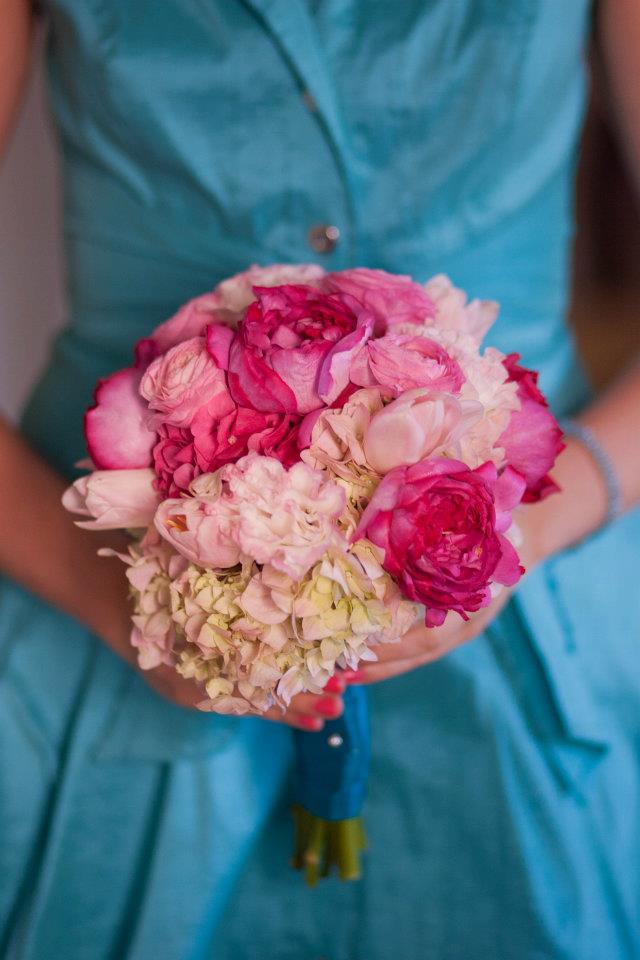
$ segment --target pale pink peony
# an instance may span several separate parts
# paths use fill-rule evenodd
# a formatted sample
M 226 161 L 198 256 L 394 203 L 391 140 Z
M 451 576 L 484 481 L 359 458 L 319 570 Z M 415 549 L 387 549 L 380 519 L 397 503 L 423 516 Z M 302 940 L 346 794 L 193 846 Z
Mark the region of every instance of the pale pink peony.
M 78 526 L 95 530 L 145 527 L 152 523 L 154 514 L 159 502 L 159 496 L 154 486 L 154 471 L 148 468 L 135 470 L 116 470 L 96 471 L 75 481 L 65 492 L 62 499 L 63 506 L 70 512 L 93 518 L 86 521 L 76 521 Z
M 483 411 L 480 403 L 472 401 L 461 401 L 447 393 L 436 393 L 423 389 L 415 389 L 404 393 L 374 415 L 364 432 L 364 448 L 367 463 L 380 474 L 384 475 L 396 467 L 410 465 L 431 457 L 436 457 L 456 450 L 459 439 L 474 426 L 482 416 Z
M 136 469 L 151 465 L 151 453 L 156 437 L 155 432 L 146 423 L 147 408 L 138 392 L 141 374 L 136 367 L 121 369 L 108 377 L 99 381 L 94 394 L 94 405 L 85 412 L 84 428 L 87 447 L 93 462 L 99 469 Z
M 241 460 L 222 469 L 221 475 L 228 490 L 229 501 L 234 504 L 237 511 L 236 538 L 242 552 L 261 564 L 268 564 L 298 580 L 326 551 L 339 537 L 334 522 L 345 507 L 344 491 L 320 472 L 303 463 L 296 464 L 287 471 L 278 460 L 251 453 Z
M 461 401 L 476 401 L 482 405 L 483 415 L 460 439 L 456 457 L 473 469 L 490 460 L 499 468 L 505 463 L 505 454 L 499 438 L 507 426 L 512 412 L 520 408 L 517 385 L 509 380 L 509 375 L 504 365 L 505 355 L 496 349 L 489 347 L 480 355 L 476 342 L 468 334 L 449 329 L 425 328 L 425 334 L 437 340 L 459 364 L 465 377 L 460 393 Z
M 219 473 L 204 475 L 194 480 L 191 486 L 192 496 L 178 499 L 167 499 L 160 504 L 155 514 L 154 523 L 160 534 L 181 554 L 189 560 L 202 566 L 225 569 L 236 565 L 240 560 L 240 549 L 237 536 L 238 519 L 236 505 L 226 496 Z
M 428 387 L 435 391 L 459 392 L 465 378 L 458 362 L 436 341 L 421 335 L 414 335 L 390 333 L 383 337 L 367 342 L 355 358 L 350 371 L 350 378 L 354 383 L 364 386 L 378 384 L 393 396 L 398 396 L 405 391 L 421 387 Z
M 152 418 L 153 423 L 168 422 L 178 427 L 189 423 L 197 411 L 217 394 L 226 390 L 226 379 L 224 373 L 213 360 L 207 349 L 204 337 L 194 337 L 177 345 L 151 363 L 143 375 L 140 385 L 140 393 L 148 402 L 150 410 L 156 411 L 158 415 Z
M 278 460 L 251 453 L 234 464 L 229 464 L 213 474 L 204 474 L 191 483 L 189 498 L 165 500 L 156 511 L 155 523 L 160 533 L 191 561 L 205 567 L 229 568 L 245 557 L 262 564 L 268 563 L 294 578 L 302 576 L 339 538 L 334 522 L 343 509 L 345 500 L 343 491 L 321 473 L 302 463 L 297 463 L 287 471 Z
M 357 268 L 349 270 L 327 274 L 324 281 L 325 288 L 341 294 L 347 294 L 360 302 L 364 308 L 375 317 L 375 332 L 379 336 L 385 333 L 387 329 L 399 323 L 423 324 L 435 316 L 435 304 L 425 289 L 408 276 L 390 274 L 383 270 Z
M 493 301 L 482 301 L 477 299 L 467 302 L 467 294 L 462 290 L 455 287 L 446 275 L 440 274 L 430 279 L 425 285 L 424 289 L 435 305 L 435 314 L 434 325 L 441 329 L 448 329 L 469 335 L 478 347 L 489 329 L 495 321 L 499 311 L 499 304 Z

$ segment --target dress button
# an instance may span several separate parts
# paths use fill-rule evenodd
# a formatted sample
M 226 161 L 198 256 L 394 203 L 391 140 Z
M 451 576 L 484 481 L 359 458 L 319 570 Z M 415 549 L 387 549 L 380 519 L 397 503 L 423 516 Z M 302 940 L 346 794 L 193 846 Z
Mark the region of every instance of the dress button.
M 340 231 L 338 227 L 333 225 L 318 224 L 311 227 L 308 233 L 308 241 L 311 248 L 317 253 L 326 254 L 333 252 L 336 246 L 340 236 Z

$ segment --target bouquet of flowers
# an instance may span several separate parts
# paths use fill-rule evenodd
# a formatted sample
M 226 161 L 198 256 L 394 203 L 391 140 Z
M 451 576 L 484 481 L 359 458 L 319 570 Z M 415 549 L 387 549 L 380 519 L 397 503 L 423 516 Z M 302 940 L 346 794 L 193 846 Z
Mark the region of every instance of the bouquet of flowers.
M 314 265 L 252 267 L 193 300 L 136 345 L 134 364 L 100 382 L 84 423 L 92 470 L 69 487 L 63 502 L 90 529 L 123 528 L 131 534 L 125 561 L 133 604 L 131 641 L 145 670 L 164 663 L 202 687 L 202 710 L 239 714 L 286 706 L 299 691 L 321 692 L 335 672 L 376 658 L 376 645 L 397 641 L 418 618 L 436 628 L 452 610 L 465 619 L 522 576 L 512 511 L 522 501 L 539 499 L 554 489 L 548 473 L 561 446 L 561 434 L 537 386 L 537 375 L 492 347 L 481 352 L 481 341 L 497 315 L 497 303 L 467 299 L 444 275 L 422 286 L 405 277 L 365 268 L 329 273 Z M 362 833 L 359 817 L 365 791 L 369 746 L 364 687 L 348 687 L 344 715 L 319 733 L 296 733 L 299 789 L 295 862 L 312 882 L 335 863 L 343 877 L 358 876 Z

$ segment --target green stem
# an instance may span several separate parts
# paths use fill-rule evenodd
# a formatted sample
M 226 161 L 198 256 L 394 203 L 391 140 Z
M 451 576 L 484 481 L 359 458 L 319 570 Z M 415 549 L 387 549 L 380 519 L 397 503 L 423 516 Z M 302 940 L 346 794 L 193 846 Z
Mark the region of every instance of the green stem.
M 366 848 L 366 840 L 362 819 L 358 817 L 340 821 L 329 821 L 314 816 L 302 807 L 295 807 L 293 812 L 295 828 L 295 840 L 292 866 L 299 870 L 304 870 L 306 882 L 311 886 L 316 885 L 320 877 L 328 876 L 334 866 L 342 880 L 354 880 L 361 876 L 361 854 Z

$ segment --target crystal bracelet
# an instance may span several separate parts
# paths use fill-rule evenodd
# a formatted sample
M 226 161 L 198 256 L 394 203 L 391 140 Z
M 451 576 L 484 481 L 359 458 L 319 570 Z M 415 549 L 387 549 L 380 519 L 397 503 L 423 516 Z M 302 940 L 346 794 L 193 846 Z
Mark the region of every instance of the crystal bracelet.
M 614 464 L 593 433 L 588 427 L 574 421 L 570 420 L 562 423 L 561 427 L 566 437 L 574 438 L 586 449 L 597 465 L 604 481 L 607 498 L 607 507 L 604 525 L 611 524 L 622 512 L 622 498 L 619 480 Z

